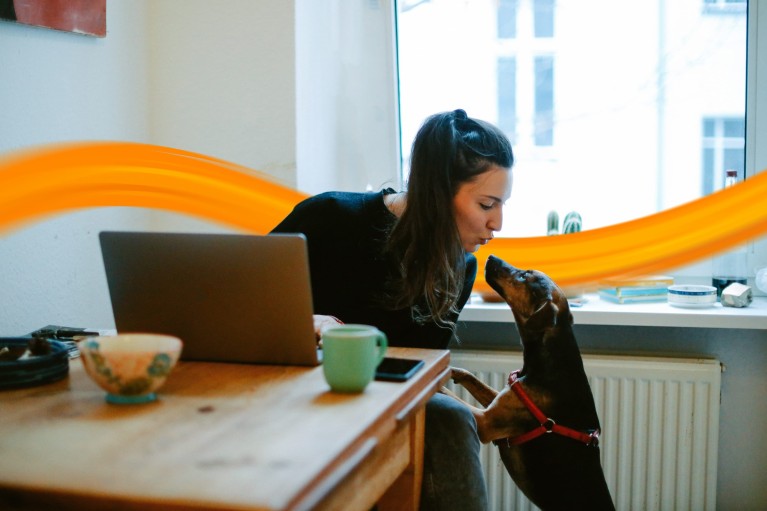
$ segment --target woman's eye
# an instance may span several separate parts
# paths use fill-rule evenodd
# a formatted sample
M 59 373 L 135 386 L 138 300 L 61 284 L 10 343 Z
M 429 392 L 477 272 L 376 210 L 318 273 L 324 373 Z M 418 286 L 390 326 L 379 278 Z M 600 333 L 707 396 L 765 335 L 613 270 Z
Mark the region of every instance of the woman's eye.
M 480 207 L 484 210 L 488 210 L 492 209 L 493 204 L 486 204 L 480 203 Z

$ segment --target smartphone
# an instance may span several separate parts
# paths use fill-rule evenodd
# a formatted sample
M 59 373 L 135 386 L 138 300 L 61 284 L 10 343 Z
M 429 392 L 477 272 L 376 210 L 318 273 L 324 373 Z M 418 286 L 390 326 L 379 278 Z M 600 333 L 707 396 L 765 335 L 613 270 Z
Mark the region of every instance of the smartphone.
M 389 357 L 385 357 L 376 369 L 375 380 L 392 381 L 406 381 L 418 371 L 424 364 L 424 360 L 410 359 L 405 359 Z

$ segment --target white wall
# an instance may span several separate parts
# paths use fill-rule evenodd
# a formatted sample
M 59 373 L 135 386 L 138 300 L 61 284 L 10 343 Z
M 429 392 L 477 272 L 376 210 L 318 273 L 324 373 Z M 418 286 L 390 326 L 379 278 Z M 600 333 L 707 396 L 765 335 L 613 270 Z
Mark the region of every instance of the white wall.
M 0 154 L 30 146 L 68 140 L 110 139 L 158 144 L 214 156 L 270 175 L 278 182 L 311 194 L 330 189 L 355 190 L 398 185 L 399 156 L 393 54 L 393 0 L 219 0 L 107 0 L 107 36 L 101 39 L 0 22 Z M 97 237 L 100 230 L 221 230 L 227 227 L 168 212 L 130 208 L 102 208 L 55 216 L 0 235 L 0 335 L 19 335 L 48 324 L 114 328 Z
M 107 4 L 108 37 L 96 38 L 0 21 L 0 151 L 4 152 L 22 147 L 55 141 L 93 139 L 126 139 L 148 142 L 146 54 L 149 50 L 145 1 L 129 2 L 123 0 Z
M 184 149 L 235 162 L 271 175 L 286 186 L 295 186 L 296 124 L 294 7 L 293 2 L 282 0 L 227 0 L 223 2 L 200 0 L 155 0 L 148 3 L 152 45 L 148 57 L 151 81 L 150 96 L 151 140 L 156 144 Z
M 341 190 L 359 191 L 371 188 L 376 190 L 389 186 L 398 189 L 400 185 L 399 164 L 400 160 L 397 105 L 393 33 L 394 29 L 393 0 L 296 0 L 296 30 L 298 189 L 312 194 L 324 191 L 330 187 Z
M 109 2 L 107 10 L 108 37 L 101 39 L 8 23 L 0 23 L 0 153 L 56 141 L 109 139 L 145 142 L 149 141 L 146 56 L 149 50 L 145 2 Z M 72 213 L 17 229 L 0 237 L 0 335 L 22 334 L 50 323 L 76 326 L 89 324 L 113 326 L 108 296 L 102 284 L 101 263 L 94 236 L 99 230 L 113 226 L 140 226 L 146 221 L 146 212 L 124 208 L 106 208 Z
M 229 0 L 219 3 L 190 0 L 107 0 L 107 36 L 101 39 L 8 23 L 0 23 L 0 153 L 57 141 L 111 139 L 166 145 L 211 155 L 273 174 L 278 181 L 295 184 L 295 110 L 294 3 L 281 0 Z M 0 235 L 0 335 L 20 335 L 47 324 L 114 328 L 96 235 L 102 229 L 208 230 L 222 228 L 182 216 L 134 208 L 100 208 L 58 215 Z

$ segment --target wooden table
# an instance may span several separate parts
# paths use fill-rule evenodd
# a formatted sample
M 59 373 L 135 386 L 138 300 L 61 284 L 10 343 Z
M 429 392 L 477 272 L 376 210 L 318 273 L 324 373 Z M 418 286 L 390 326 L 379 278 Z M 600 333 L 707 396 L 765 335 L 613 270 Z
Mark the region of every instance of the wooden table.
M 331 392 L 319 368 L 180 362 L 159 393 L 159 401 L 143 405 L 112 405 L 105 402 L 105 393 L 86 376 L 78 359 L 71 361 L 70 378 L 50 385 L 0 392 L 0 508 L 145 509 L 369 510 L 377 501 L 379 509 L 417 510 L 422 466 L 424 404 L 448 378 L 448 351 L 390 348 L 389 356 L 425 359 L 425 367 L 406 383 L 373 382 L 363 393 L 348 395 Z

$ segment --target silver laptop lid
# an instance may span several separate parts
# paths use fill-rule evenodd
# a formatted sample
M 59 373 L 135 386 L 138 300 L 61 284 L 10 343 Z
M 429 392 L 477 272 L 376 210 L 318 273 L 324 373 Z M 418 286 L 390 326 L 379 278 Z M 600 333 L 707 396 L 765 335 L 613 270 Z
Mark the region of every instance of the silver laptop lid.
M 266 364 L 318 365 L 312 316 L 313 311 L 306 239 L 300 234 L 249 235 L 130 232 L 100 232 L 99 238 L 117 332 L 154 332 L 175 335 L 184 342 L 181 359 Z

